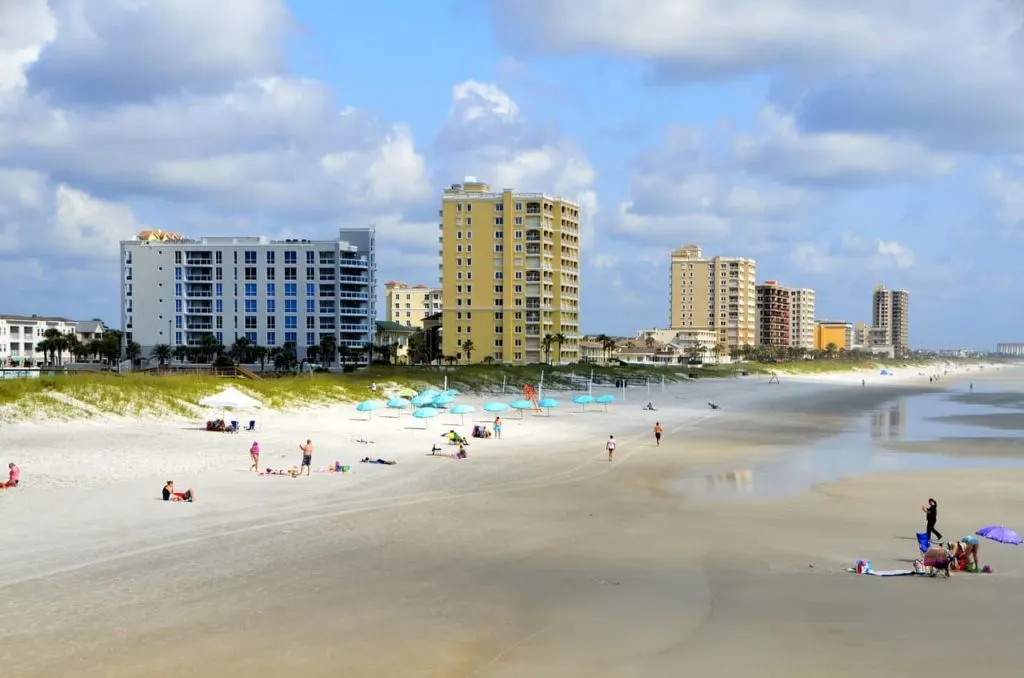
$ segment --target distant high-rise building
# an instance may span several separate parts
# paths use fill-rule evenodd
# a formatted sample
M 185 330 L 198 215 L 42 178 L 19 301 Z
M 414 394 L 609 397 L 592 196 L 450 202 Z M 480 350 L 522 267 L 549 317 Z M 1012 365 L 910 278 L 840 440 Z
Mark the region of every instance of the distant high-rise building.
M 753 259 L 717 256 L 705 258 L 698 245 L 686 245 L 672 252 L 670 262 L 670 328 L 683 330 L 704 329 L 715 331 L 720 344 L 730 349 L 756 345 L 756 263 Z
M 781 286 L 775 281 L 770 280 L 756 286 L 756 327 L 757 345 L 765 347 L 786 348 L 791 347 L 791 290 Z
M 882 285 L 877 285 L 873 291 L 872 318 L 872 326 L 870 336 L 870 344 L 877 346 L 892 346 L 894 354 L 899 355 L 905 354 L 909 348 L 908 335 L 909 293 L 905 290 L 891 290 Z
M 790 335 L 791 347 L 812 350 L 814 346 L 815 330 L 816 296 L 814 289 L 802 288 L 790 288 Z
M 423 319 L 428 316 L 442 312 L 442 288 L 432 288 L 425 285 L 407 285 L 401 282 L 391 281 L 385 283 L 386 315 L 386 320 L 408 326 L 423 328 Z
M 542 193 L 520 193 L 508 188 L 494 193 L 487 184 L 470 177 L 444 190 L 440 212 L 443 354 L 479 362 L 488 358 L 507 363 L 541 362 L 547 358 L 545 337 L 549 337 L 550 357 L 565 363 L 578 360 L 580 331 L 580 206 L 576 202 Z
M 1010 356 L 1015 356 L 1019 357 L 1024 356 L 1024 342 L 1005 342 L 997 344 L 996 351 L 998 354 Z

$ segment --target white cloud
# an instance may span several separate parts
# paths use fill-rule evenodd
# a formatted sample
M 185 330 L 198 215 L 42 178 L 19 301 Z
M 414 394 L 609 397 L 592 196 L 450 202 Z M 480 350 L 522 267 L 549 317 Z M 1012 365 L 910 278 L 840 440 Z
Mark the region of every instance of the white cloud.
M 1018 176 L 1012 176 L 1002 169 L 996 168 L 990 168 L 983 178 L 983 188 L 988 198 L 992 203 L 995 217 L 1003 224 L 1007 232 L 1016 232 L 1020 224 L 1024 219 L 1024 179 Z
M 591 259 L 591 265 L 595 268 L 601 270 L 614 269 L 618 264 L 618 258 L 612 255 L 606 254 L 596 254 Z
M 897 270 L 901 271 L 913 268 L 917 264 L 914 252 L 904 245 L 895 241 L 865 239 L 858 235 L 846 232 L 835 242 L 799 242 L 791 248 L 789 258 L 791 263 L 805 273 L 824 275 L 838 275 L 853 272 Z
M 799 131 L 795 118 L 774 106 L 765 106 L 758 116 L 763 130 L 758 136 L 740 135 L 733 140 L 733 151 L 738 162 L 751 171 L 789 181 L 819 183 L 860 183 L 886 177 L 908 177 L 947 173 L 954 168 L 954 159 L 947 155 L 935 154 L 919 144 L 872 133 L 835 131 L 831 132 L 807 133 Z

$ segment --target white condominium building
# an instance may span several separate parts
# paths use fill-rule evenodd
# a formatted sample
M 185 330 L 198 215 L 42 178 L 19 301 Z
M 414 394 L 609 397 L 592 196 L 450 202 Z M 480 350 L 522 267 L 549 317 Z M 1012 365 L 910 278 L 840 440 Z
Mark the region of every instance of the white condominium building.
M 790 345 L 795 348 L 801 348 L 809 350 L 814 349 L 816 317 L 816 295 L 814 289 L 802 288 L 790 288 Z
M 134 240 L 121 242 L 121 306 L 125 340 L 139 343 L 145 356 L 158 344 L 199 347 L 207 336 L 226 346 L 243 337 L 256 345 L 271 348 L 293 343 L 299 359 L 304 359 L 307 347 L 318 345 L 324 336 L 334 336 L 339 347 L 361 349 L 374 341 L 376 313 L 375 229 L 367 228 L 341 229 L 337 240 L 272 240 L 266 237 L 205 237 L 193 240 L 173 233 L 144 231 Z

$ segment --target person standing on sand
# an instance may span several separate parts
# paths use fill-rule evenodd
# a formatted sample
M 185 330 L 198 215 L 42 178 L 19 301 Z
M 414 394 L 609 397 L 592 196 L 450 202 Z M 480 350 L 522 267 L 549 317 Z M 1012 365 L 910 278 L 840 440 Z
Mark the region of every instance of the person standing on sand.
M 656 446 L 660 446 L 660 442 L 662 435 L 662 428 L 659 421 L 655 423 L 654 430 L 654 435 L 656 442 Z
M 936 536 L 936 541 L 941 541 L 944 537 L 936 530 L 937 514 L 937 501 L 933 498 L 929 498 L 926 506 L 922 507 L 922 511 L 926 514 L 926 533 L 930 539 L 932 534 Z
M 307 439 L 304 445 L 300 444 L 299 447 L 302 452 L 302 460 L 298 475 L 301 475 L 304 467 L 307 476 L 309 476 L 311 472 L 311 468 L 313 449 L 313 444 L 311 439 Z
M 502 422 L 500 416 L 497 416 L 494 421 L 493 428 L 494 426 L 494 435 L 495 439 L 501 439 Z
M 250 449 L 250 455 L 252 463 L 250 470 L 258 473 L 260 449 L 257 441 L 254 441 Z
M 616 442 L 613 435 L 610 435 L 606 443 L 606 448 L 609 462 L 613 461 L 613 458 L 616 447 Z

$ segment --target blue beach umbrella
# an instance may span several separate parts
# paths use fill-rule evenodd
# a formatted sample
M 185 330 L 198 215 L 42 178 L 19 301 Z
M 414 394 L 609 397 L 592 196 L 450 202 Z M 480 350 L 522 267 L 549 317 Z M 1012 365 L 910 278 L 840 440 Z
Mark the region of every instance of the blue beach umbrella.
M 437 396 L 433 399 L 432 404 L 436 407 L 444 407 L 454 401 L 455 397 L 450 395 L 442 394 Z
M 532 409 L 534 406 L 532 402 L 528 400 L 522 399 L 524 400 L 517 400 L 510 403 L 511 408 L 519 411 L 521 419 L 526 409 Z
M 441 392 L 433 388 L 429 388 L 422 391 L 419 395 L 423 397 L 427 398 L 431 400 L 442 394 Z
M 365 412 L 370 413 L 369 415 L 372 419 L 372 412 L 377 409 L 381 408 L 381 402 L 373 400 L 369 400 L 361 402 L 356 405 L 356 410 L 360 412 Z
M 415 406 L 420 407 L 431 405 L 435 396 L 429 396 L 424 394 L 420 394 L 411 399 L 411 404 Z
M 550 414 L 550 410 L 559 406 L 559 401 L 551 398 L 544 398 L 539 401 L 538 404 L 540 407 L 548 411 L 548 417 Z
M 464 404 L 459 404 L 450 408 L 449 411 L 450 413 L 460 415 L 462 418 L 462 424 L 464 424 L 464 415 L 474 412 L 476 408 L 470 405 Z
M 610 394 L 605 394 L 607 395 L 602 395 L 595 398 L 595 403 L 601 404 L 605 406 L 605 411 L 607 411 L 607 405 L 615 401 L 615 396 Z
M 410 401 L 403 398 L 392 398 L 386 402 L 386 408 L 400 410 L 407 408 L 411 405 Z
M 456 389 L 450 389 L 445 391 L 442 395 L 453 396 L 453 397 L 461 395 L 461 392 Z
M 423 407 L 416 409 L 413 413 L 413 417 L 419 419 L 425 420 L 425 425 L 427 420 L 440 414 L 439 410 L 429 407 Z
M 504 403 L 500 402 L 490 402 L 483 405 L 483 410 L 492 413 L 497 413 L 502 412 L 508 409 L 508 405 Z
M 586 405 L 594 402 L 593 396 L 587 395 L 578 395 L 573 398 L 573 403 L 581 405 L 584 410 Z

